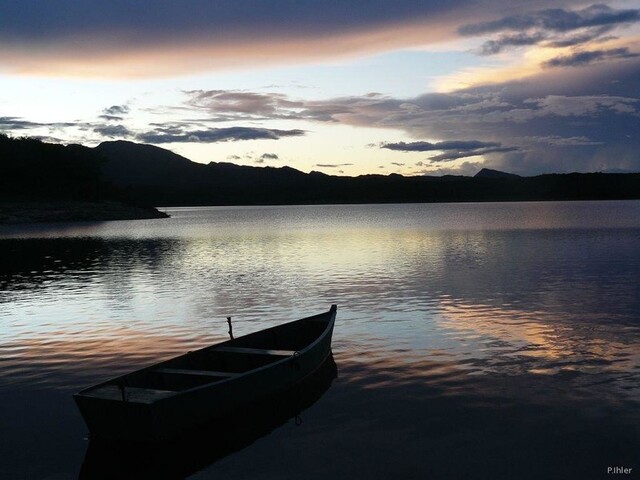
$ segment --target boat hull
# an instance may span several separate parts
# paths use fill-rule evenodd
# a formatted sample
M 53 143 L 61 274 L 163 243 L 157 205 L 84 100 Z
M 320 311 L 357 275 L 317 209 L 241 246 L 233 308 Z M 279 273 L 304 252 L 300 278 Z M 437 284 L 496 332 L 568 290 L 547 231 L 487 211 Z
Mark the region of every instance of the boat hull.
M 329 312 L 297 321 L 302 322 L 325 322 L 320 335 L 304 348 L 287 356 L 283 355 L 273 361 L 233 376 L 153 400 L 148 400 L 143 397 L 130 401 L 126 400 L 127 390 L 126 386 L 121 397 L 112 395 L 108 398 L 97 396 L 95 392 L 100 392 L 122 380 L 115 379 L 73 396 L 92 435 L 102 438 L 148 442 L 167 440 L 231 414 L 236 415 L 259 399 L 290 388 L 305 379 L 321 366 L 331 353 L 331 343 L 336 310 L 333 306 Z M 251 343 L 265 343 L 260 337 L 261 331 L 256 333 L 204 349 L 198 353 L 225 351 L 224 349 L 251 350 Z M 157 370 L 161 367 L 184 364 L 192 353 L 142 370 L 142 373 Z M 264 331 L 265 335 L 276 337 L 278 326 Z M 293 328 L 295 322 L 289 322 L 288 329 Z

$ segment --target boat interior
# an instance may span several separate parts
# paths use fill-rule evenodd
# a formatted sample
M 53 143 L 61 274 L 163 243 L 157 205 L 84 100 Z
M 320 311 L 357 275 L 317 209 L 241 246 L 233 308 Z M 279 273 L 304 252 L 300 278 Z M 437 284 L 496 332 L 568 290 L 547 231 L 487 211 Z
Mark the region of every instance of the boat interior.
M 177 392 L 225 380 L 264 366 L 295 354 L 309 345 L 323 333 L 327 325 L 327 315 L 321 315 L 260 331 L 186 354 L 144 369 L 134 372 L 97 386 L 81 393 L 92 397 L 141 403 L 149 403 Z

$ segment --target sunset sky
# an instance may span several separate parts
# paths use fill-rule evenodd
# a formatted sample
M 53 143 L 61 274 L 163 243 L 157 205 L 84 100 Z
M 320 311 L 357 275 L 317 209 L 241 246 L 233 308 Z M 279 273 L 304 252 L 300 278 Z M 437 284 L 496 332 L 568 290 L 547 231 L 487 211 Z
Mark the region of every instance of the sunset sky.
M 323 0 L 148 1 L 6 0 L 0 3 L 0 131 L 13 136 L 35 136 L 52 142 L 94 145 L 110 140 L 126 140 L 157 145 L 203 163 L 222 161 L 258 166 L 290 166 L 306 172 L 313 170 L 340 175 L 375 173 L 474 175 L 483 166 L 526 175 L 575 171 L 640 171 L 640 11 L 637 0 L 608 2 L 460 0 L 385 1 Z

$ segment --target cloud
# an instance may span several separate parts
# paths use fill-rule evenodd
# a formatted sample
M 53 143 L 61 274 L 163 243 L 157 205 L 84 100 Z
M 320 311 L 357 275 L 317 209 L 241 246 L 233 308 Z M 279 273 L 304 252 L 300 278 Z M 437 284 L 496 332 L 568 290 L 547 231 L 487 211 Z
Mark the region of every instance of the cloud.
M 102 136 L 112 138 L 132 138 L 135 134 L 130 130 L 122 125 L 105 125 L 101 126 L 97 126 L 93 128 L 94 132 Z
M 619 27 L 626 26 L 640 21 L 640 9 L 628 9 L 618 10 L 602 4 L 595 4 L 583 9 L 573 11 L 557 8 L 537 11 L 525 14 L 512 15 L 488 22 L 481 22 L 464 25 L 458 29 L 459 33 L 464 36 L 477 36 L 491 34 L 501 34 L 498 38 L 486 41 L 477 52 L 482 55 L 491 55 L 499 53 L 506 49 L 513 47 L 541 44 L 547 47 L 559 48 L 577 45 L 613 37 L 605 35 Z
M 314 165 L 315 167 L 326 168 L 338 168 L 344 166 L 351 166 L 354 164 L 352 163 L 340 163 L 336 164 L 318 164 Z
M 36 122 L 22 119 L 21 117 L 7 116 L 2 116 L 0 119 L 0 131 L 6 132 L 27 130 L 39 128 L 47 128 L 51 130 L 62 129 L 72 127 L 84 127 L 88 124 L 77 122 L 79 123 L 69 122 Z
M 455 29 L 458 18 L 484 18 L 487 11 L 501 11 L 499 0 L 485 0 L 482 6 L 472 0 L 454 0 L 446 3 L 436 0 L 404 0 L 368 3 L 365 8 L 360 0 L 346 0 L 339 2 L 292 2 L 288 0 L 258 0 L 205 2 L 201 0 L 171 2 L 115 0 L 88 4 L 74 0 L 26 0 L 22 2 L 3 2 L 0 8 L 0 62 L 6 71 L 20 73 L 46 72 L 59 74 L 138 77 L 176 74 L 270 64 L 281 64 L 296 61 L 377 52 L 451 39 L 456 35 Z
M 122 121 L 129 112 L 129 107 L 125 105 L 115 105 L 103 109 L 101 114 L 98 118 L 108 121 Z
M 636 88 L 640 81 L 640 60 L 633 58 L 625 62 L 586 65 L 578 77 L 563 69 L 547 69 L 527 79 L 498 83 L 444 93 L 430 93 L 408 98 L 354 96 L 306 102 L 298 113 L 308 119 L 357 126 L 399 130 L 414 138 L 433 138 L 438 139 L 473 138 L 468 145 L 436 142 L 399 142 L 387 145 L 387 149 L 399 151 L 436 151 L 439 147 L 443 153 L 431 160 L 441 162 L 455 159 L 471 153 L 482 155 L 486 166 L 528 175 L 547 172 L 576 171 L 594 171 L 616 168 L 640 170 L 640 135 L 640 100 Z M 547 143 L 531 141 L 531 137 L 547 138 Z M 569 148 L 570 142 L 583 144 Z
M 640 100 L 636 88 L 640 80 L 640 60 L 631 57 L 626 62 L 586 64 L 578 77 L 566 69 L 549 68 L 522 80 L 501 82 L 443 93 L 431 93 L 402 98 L 385 95 L 367 95 L 308 100 L 293 99 L 283 94 L 259 93 L 257 97 L 244 92 L 238 98 L 237 119 L 253 118 L 258 111 L 263 121 L 287 119 L 401 131 L 410 138 L 445 139 L 431 142 L 420 141 L 388 143 L 374 145 L 388 150 L 438 153 L 429 161 L 444 162 L 481 154 L 486 166 L 526 175 L 558 171 L 589 171 L 619 168 L 640 170 L 640 159 L 635 152 L 640 151 Z M 190 108 L 215 116 L 206 103 L 192 104 L 193 94 L 186 94 Z M 255 111 L 249 107 L 251 99 L 255 100 Z M 212 97 L 221 97 L 219 90 Z
M 139 141 L 146 143 L 158 144 L 173 143 L 212 143 L 229 141 L 256 140 L 266 139 L 275 140 L 286 137 L 302 136 L 306 133 L 304 130 L 296 129 L 287 130 L 250 127 L 229 127 L 225 128 L 213 128 L 205 130 L 196 130 L 192 131 L 176 128 L 156 129 L 152 131 L 138 134 L 136 137 Z
M 129 113 L 129 107 L 125 105 L 113 105 L 113 106 L 103 109 L 103 114 L 108 115 L 125 115 Z
M 584 136 L 566 137 L 562 137 L 555 135 L 549 135 L 551 136 L 531 137 L 525 137 L 525 140 L 531 140 L 529 141 L 540 143 L 557 146 L 579 146 L 600 145 L 604 143 L 591 140 Z
M 271 153 L 263 153 L 260 157 L 260 159 L 264 161 L 267 160 L 279 160 L 279 156 L 277 154 Z
M 65 140 L 57 137 L 49 136 L 34 135 L 29 137 L 34 139 L 42 141 L 42 142 L 60 144 L 67 143 Z
M 536 108 L 531 111 L 531 118 L 536 117 L 551 116 L 570 117 L 595 117 L 607 111 L 616 114 L 623 114 L 628 113 L 633 114 L 637 113 L 640 98 L 605 95 L 576 95 L 572 96 L 562 95 L 548 95 L 542 98 L 533 98 L 524 100 L 525 104 L 535 105 Z
M 393 143 L 382 143 L 379 147 L 391 150 L 406 152 L 421 152 L 442 151 L 446 152 L 428 158 L 432 162 L 451 161 L 461 158 L 487 154 L 492 153 L 499 153 L 512 152 L 519 149 L 516 147 L 503 147 L 499 142 L 485 142 L 477 140 L 464 141 L 460 140 L 454 140 L 452 141 L 443 141 L 434 143 L 422 141 L 407 143 L 403 142 Z
M 605 35 L 613 29 L 613 27 L 608 25 L 600 27 L 594 27 L 575 34 L 565 35 L 555 39 L 543 43 L 544 46 L 555 48 L 561 48 L 573 46 L 595 41 L 600 42 L 616 39 L 617 37 L 610 35 Z
M 555 32 L 566 32 L 584 28 L 626 24 L 640 21 L 640 9 L 633 9 L 617 10 L 603 4 L 594 4 L 582 10 L 570 11 L 559 8 L 548 9 L 526 14 L 506 16 L 498 20 L 468 24 L 460 27 L 458 31 L 463 35 L 480 35 L 505 31 L 521 31 L 535 28 Z
M 484 142 L 476 140 L 469 141 L 444 141 L 433 143 L 422 141 L 407 143 L 403 142 L 393 143 L 383 143 L 379 146 L 386 149 L 407 152 L 421 152 L 439 150 L 473 150 L 488 147 L 497 147 L 501 144 L 494 142 Z
M 2 131 L 21 130 L 43 126 L 42 124 L 35 122 L 24 120 L 18 117 L 13 117 L 5 116 L 0 118 L 0 130 Z
M 446 152 L 429 158 L 429 162 L 435 162 L 452 161 L 457 159 L 494 153 L 502 153 L 518 151 L 518 147 L 495 147 L 491 148 L 483 148 L 465 151 L 456 151 Z
M 399 166 L 404 166 L 405 164 L 406 163 L 396 162 L 391 162 L 392 165 Z
M 272 118 L 277 115 L 288 116 L 283 111 L 302 106 L 299 102 L 288 99 L 286 95 L 274 93 L 260 93 L 243 91 L 225 90 L 193 90 L 183 92 L 189 96 L 187 103 L 188 105 L 207 110 L 211 113 L 218 115 L 230 115 L 241 114 L 246 115 L 248 114 L 263 117 L 268 116 Z
M 568 55 L 556 57 L 542 63 L 542 67 L 571 67 L 588 65 L 588 64 L 600 61 L 612 59 L 622 59 L 635 58 L 640 56 L 640 53 L 634 53 L 629 51 L 629 48 L 624 47 L 622 48 L 609 49 L 603 50 L 581 51 Z
M 478 52 L 481 55 L 493 55 L 502 52 L 505 48 L 517 46 L 525 46 L 538 44 L 543 40 L 547 38 L 547 36 L 539 32 L 533 34 L 521 33 L 510 35 L 505 35 L 501 36 L 496 40 L 491 40 L 483 43 Z
M 111 115 L 103 114 L 104 115 L 99 115 L 98 118 L 103 120 L 110 121 L 123 121 L 124 119 L 124 117 L 115 115 Z
M 427 170 L 423 170 L 421 173 L 424 175 L 436 175 L 440 176 L 445 175 L 456 175 L 473 176 L 485 166 L 482 162 L 464 162 L 460 165 L 449 167 L 440 167 L 433 169 Z

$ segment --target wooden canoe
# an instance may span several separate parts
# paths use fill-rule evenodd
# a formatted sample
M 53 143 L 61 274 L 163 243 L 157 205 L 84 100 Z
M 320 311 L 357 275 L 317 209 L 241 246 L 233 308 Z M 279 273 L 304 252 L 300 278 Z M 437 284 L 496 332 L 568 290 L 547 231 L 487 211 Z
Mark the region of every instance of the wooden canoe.
M 323 364 L 314 372 L 291 387 L 248 404 L 238 412 L 223 416 L 166 442 L 131 442 L 91 437 L 78 479 L 117 479 L 121 478 L 142 479 L 185 479 L 229 455 L 242 450 L 294 418 L 296 423 L 307 421 L 304 412 L 323 396 L 337 376 L 337 367 L 331 353 Z
M 333 304 L 328 312 L 283 324 L 197 350 L 87 388 L 74 395 L 74 399 L 92 435 L 101 438 L 140 441 L 160 441 L 169 439 L 238 410 L 261 398 L 289 388 L 308 376 L 321 366 L 331 353 L 331 342 L 337 307 Z

